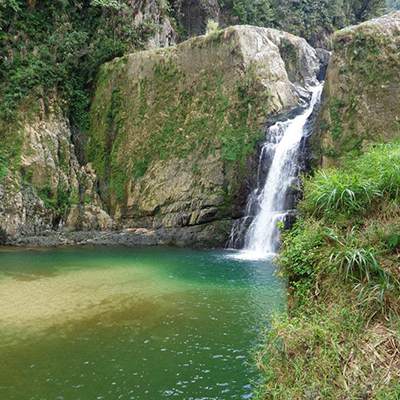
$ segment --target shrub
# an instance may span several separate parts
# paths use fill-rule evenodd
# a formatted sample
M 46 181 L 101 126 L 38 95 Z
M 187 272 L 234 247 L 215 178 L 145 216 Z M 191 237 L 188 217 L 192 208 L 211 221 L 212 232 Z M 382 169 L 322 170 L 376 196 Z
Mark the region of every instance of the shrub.
M 279 263 L 282 275 L 289 280 L 290 284 L 295 290 L 295 295 L 299 305 L 305 301 L 315 286 L 318 275 L 320 274 L 325 261 L 327 264 L 329 258 L 326 252 L 327 244 L 326 240 L 327 236 L 325 231 L 319 224 L 312 220 L 300 220 L 295 225 L 293 229 L 283 234 L 283 246 L 280 253 Z

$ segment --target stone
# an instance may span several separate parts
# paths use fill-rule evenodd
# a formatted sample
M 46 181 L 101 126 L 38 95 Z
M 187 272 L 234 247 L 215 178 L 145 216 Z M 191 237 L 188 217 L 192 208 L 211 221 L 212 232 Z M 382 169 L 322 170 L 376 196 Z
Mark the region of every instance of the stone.
M 106 64 L 101 68 L 91 114 L 92 128 L 87 141 L 87 157 L 99 177 L 100 194 L 117 228 L 122 229 L 139 225 L 151 229 L 179 229 L 212 223 L 216 226 L 237 213 L 237 209 L 244 206 L 247 197 L 241 195 L 250 181 L 246 176 L 254 174 L 252 159 L 258 158 L 258 143 L 264 139 L 264 125 L 270 117 L 283 117 L 309 100 L 309 87 L 316 85 L 320 64 L 317 55 L 304 39 L 277 30 L 248 26 L 235 26 L 211 34 L 186 41 L 173 48 L 134 53 Z M 116 104 L 112 112 L 116 121 L 110 123 L 108 117 L 111 108 Z M 97 157 L 96 153 L 108 154 L 109 162 Z

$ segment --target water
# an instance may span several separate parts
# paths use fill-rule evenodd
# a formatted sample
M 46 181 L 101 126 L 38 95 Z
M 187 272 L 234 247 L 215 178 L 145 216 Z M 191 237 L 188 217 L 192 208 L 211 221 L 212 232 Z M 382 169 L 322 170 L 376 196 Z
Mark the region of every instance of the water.
M 246 217 L 235 225 L 231 237 L 231 247 L 235 247 L 235 242 L 245 234 L 244 249 L 238 256 L 243 259 L 261 259 L 274 256 L 279 246 L 278 236 L 279 232 L 278 223 L 283 222 L 288 210 L 288 193 L 291 187 L 296 181 L 299 171 L 299 155 L 300 143 L 306 132 L 306 124 L 320 98 L 323 86 L 320 85 L 312 89 L 312 98 L 308 108 L 300 115 L 293 119 L 283 122 L 279 122 L 269 128 L 266 135 L 267 139 L 261 151 L 259 167 L 264 162 L 272 160 L 266 180 L 260 183 L 250 196 L 246 210 Z M 261 175 L 258 170 L 258 177 Z
M 267 326 L 270 313 L 284 308 L 284 289 L 274 274 L 274 267 L 266 261 L 244 261 L 232 259 L 233 252 L 188 250 L 165 248 L 138 249 L 118 248 L 68 248 L 52 250 L 18 251 L 7 249 L 0 250 L 0 399 L 83 399 L 248 399 L 252 392 L 251 382 L 258 379 L 253 367 L 251 355 L 260 339 L 261 331 Z

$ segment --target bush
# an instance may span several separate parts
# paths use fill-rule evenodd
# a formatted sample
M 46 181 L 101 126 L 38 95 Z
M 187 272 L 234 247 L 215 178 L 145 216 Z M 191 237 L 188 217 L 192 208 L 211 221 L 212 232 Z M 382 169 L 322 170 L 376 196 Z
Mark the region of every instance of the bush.
M 12 119 L 15 111 L 26 97 L 32 94 L 36 88 L 40 88 L 38 95 L 42 96 L 49 90 L 57 89 L 59 95 L 68 101 L 73 119 L 83 130 L 87 129 L 87 113 L 89 105 L 90 88 L 100 65 L 127 52 L 143 47 L 147 39 L 157 26 L 146 20 L 139 24 L 135 22 L 135 8 L 124 2 L 113 0 L 74 1 L 70 0 L 45 1 L 30 4 L 21 0 L 13 0 L 5 3 L 0 10 L 0 83 L 1 87 L 0 102 L 0 119 Z
M 327 236 L 322 226 L 312 220 L 304 220 L 300 219 L 295 225 L 293 229 L 283 234 L 283 245 L 280 252 L 279 263 L 282 275 L 289 280 L 290 284 L 294 289 L 296 299 L 299 305 L 305 303 L 312 290 L 315 286 L 319 274 L 323 273 L 324 263 L 328 264 L 329 256 L 326 252 L 327 246 Z

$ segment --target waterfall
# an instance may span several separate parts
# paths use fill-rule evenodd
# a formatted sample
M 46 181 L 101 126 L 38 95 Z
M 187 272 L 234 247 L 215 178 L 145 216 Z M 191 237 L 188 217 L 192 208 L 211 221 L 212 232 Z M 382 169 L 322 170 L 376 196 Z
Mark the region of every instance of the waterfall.
M 272 161 L 266 180 L 257 187 L 250 196 L 246 208 L 246 217 L 236 223 L 232 231 L 230 241 L 230 247 L 234 247 L 236 241 L 242 237 L 245 231 L 244 244 L 244 251 L 239 254 L 239 258 L 263 258 L 276 253 L 279 246 L 278 236 L 279 232 L 278 223 L 283 221 L 288 212 L 287 202 L 288 192 L 297 179 L 299 171 L 299 155 L 301 139 L 306 135 L 306 124 L 315 107 L 319 102 L 323 86 L 322 84 L 312 88 L 312 99 L 307 109 L 300 115 L 285 122 L 278 122 L 267 130 L 266 139 L 261 151 L 260 164 L 266 160 Z M 260 165 L 257 175 L 260 176 Z

